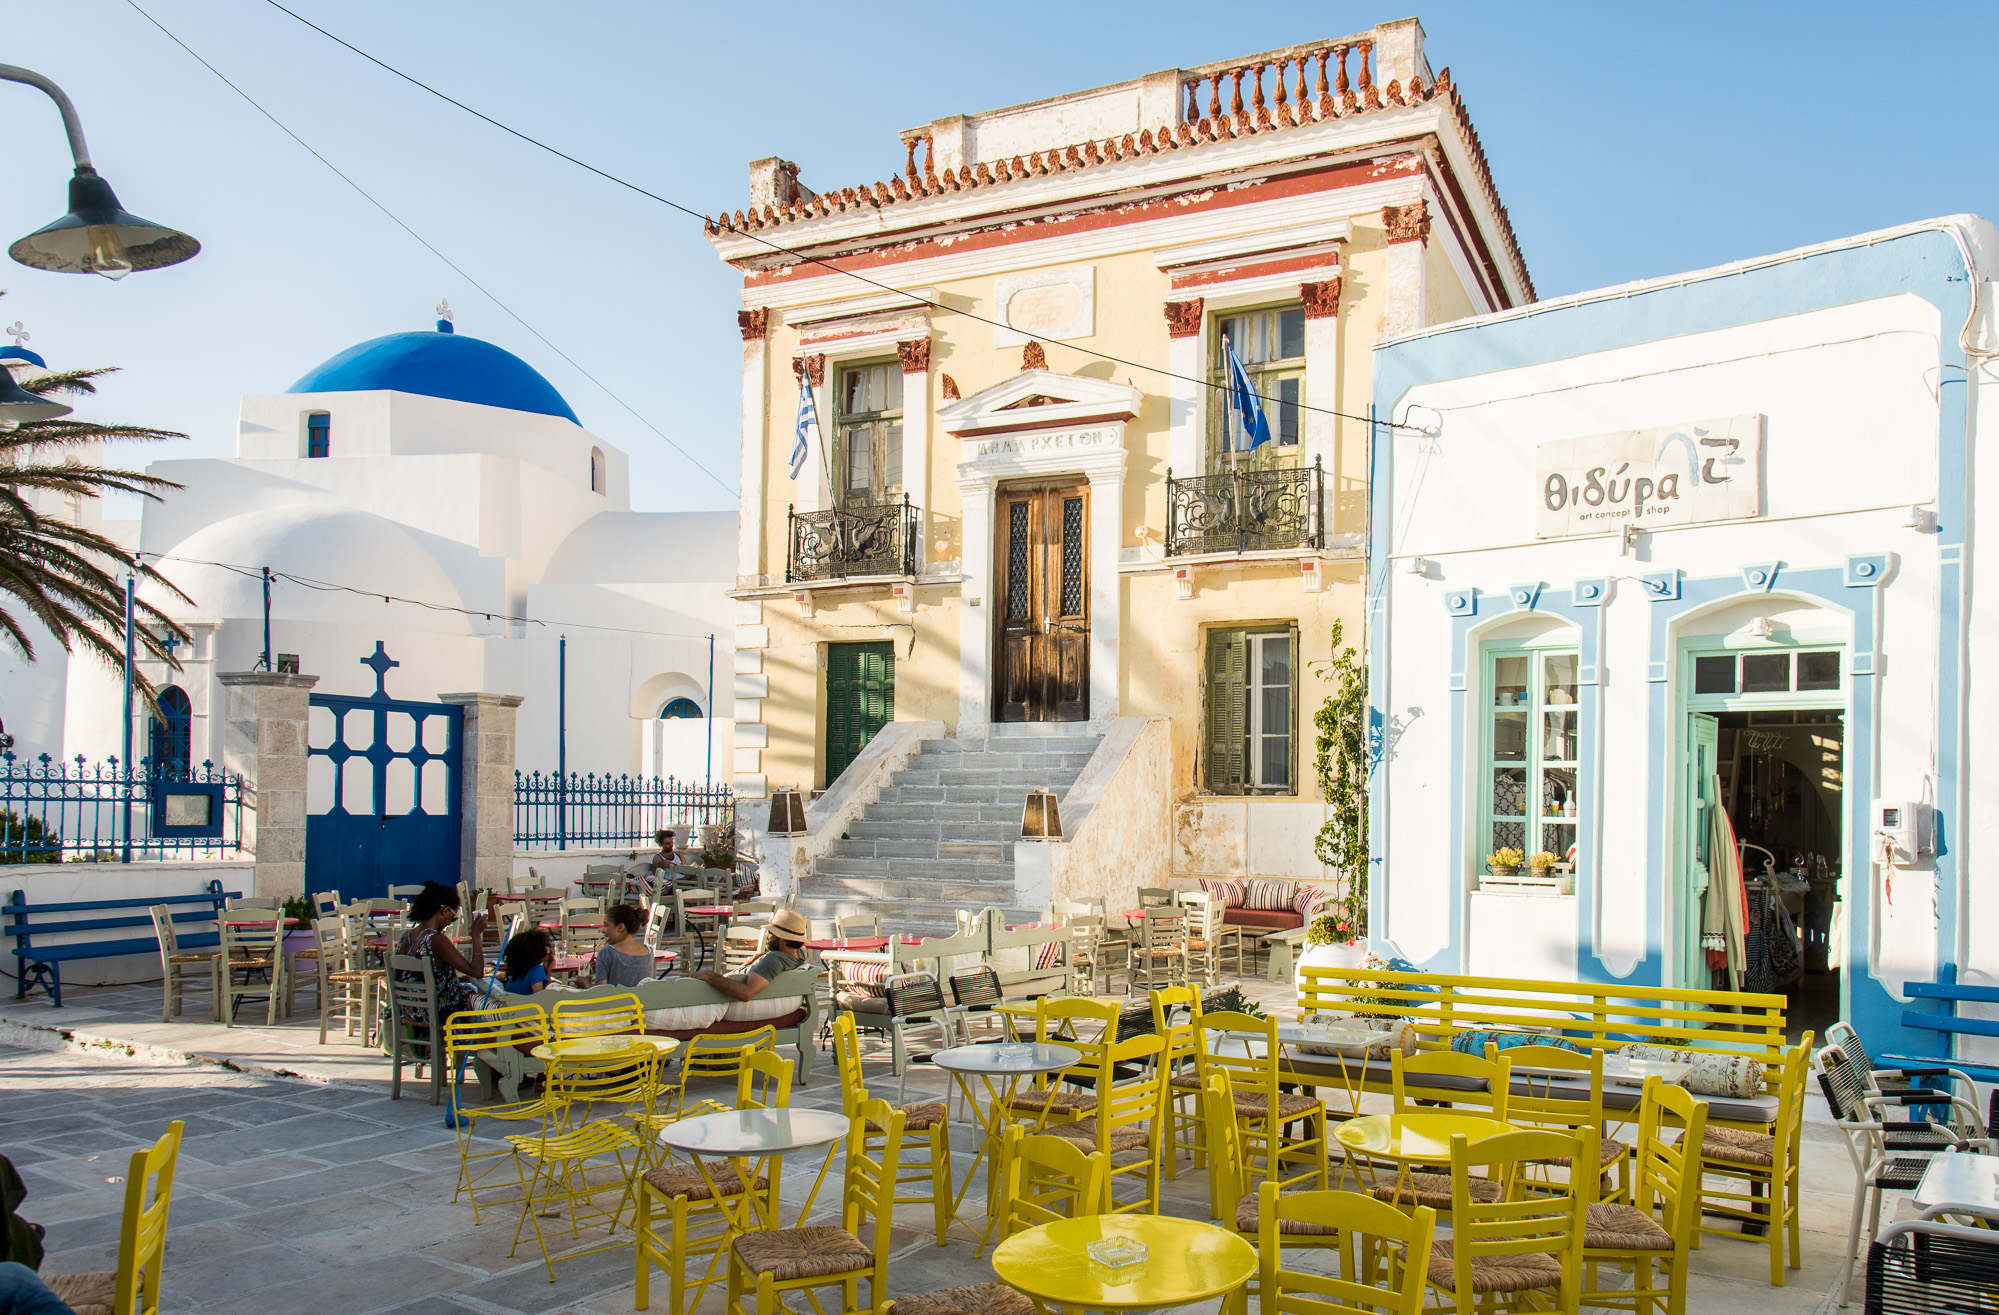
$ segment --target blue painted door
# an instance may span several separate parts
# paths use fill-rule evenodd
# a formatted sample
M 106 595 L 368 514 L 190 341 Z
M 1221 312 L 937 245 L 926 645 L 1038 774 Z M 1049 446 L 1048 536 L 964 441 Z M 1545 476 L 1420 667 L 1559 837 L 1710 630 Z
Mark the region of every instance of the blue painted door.
M 460 879 L 462 709 L 451 705 L 393 700 L 385 692 L 383 676 L 393 665 L 378 642 L 375 654 L 361 661 L 377 670 L 377 690 L 371 697 L 312 695 L 308 737 L 306 892 L 335 890 L 345 899 L 383 897 L 390 886 L 417 885 L 428 879 L 454 886 Z

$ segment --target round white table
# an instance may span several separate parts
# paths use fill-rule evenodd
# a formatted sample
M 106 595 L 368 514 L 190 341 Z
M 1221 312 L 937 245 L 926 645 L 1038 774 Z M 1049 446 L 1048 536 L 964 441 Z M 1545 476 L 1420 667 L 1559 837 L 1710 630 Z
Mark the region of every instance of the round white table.
M 1051 1073 L 1070 1067 L 1081 1058 L 1081 1052 L 1068 1046 L 1038 1042 L 959 1046 L 934 1053 L 930 1062 L 953 1075 L 968 1105 L 983 1124 L 986 1134 L 953 1203 L 954 1218 L 982 1159 L 991 1151 L 988 1182 L 988 1226 L 981 1238 L 981 1249 L 991 1234 L 999 1186 L 997 1179 L 1003 1171 L 1001 1150 L 1007 1105 L 1022 1079 Z M 982 1114 L 970 1082 L 976 1076 L 985 1087 L 989 1103 Z
M 764 1227 L 778 1228 L 778 1171 L 770 1170 L 770 1191 L 761 1199 L 751 1187 L 773 1159 L 789 1153 L 839 1143 L 848 1133 L 849 1121 L 844 1115 L 806 1109 L 736 1109 L 683 1119 L 663 1127 L 656 1136 L 663 1145 L 688 1153 L 734 1230 L 742 1232 L 758 1226 L 738 1213 L 714 1182 L 703 1156 L 728 1160 L 745 1189 L 737 1203 L 748 1202 L 758 1213 Z M 810 1197 L 797 1222 L 802 1224 Z

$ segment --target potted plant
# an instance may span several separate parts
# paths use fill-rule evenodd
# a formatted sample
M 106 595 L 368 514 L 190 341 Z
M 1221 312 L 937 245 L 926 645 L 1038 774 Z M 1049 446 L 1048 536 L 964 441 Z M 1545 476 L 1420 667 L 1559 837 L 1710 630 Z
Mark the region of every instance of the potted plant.
M 1570 874 L 1573 866 L 1566 863 L 1555 853 L 1544 851 L 1531 856 L 1527 861 L 1531 872 L 1535 877 L 1559 880 L 1558 893 L 1566 895 L 1570 893 Z
M 1307 926 L 1302 947 L 1295 960 L 1293 985 L 1302 991 L 1304 970 L 1314 967 L 1349 969 L 1363 967 L 1367 954 L 1367 944 L 1361 932 L 1345 910 L 1336 909 L 1316 916 Z
M 1524 860 L 1522 850 L 1508 846 L 1499 848 L 1485 858 L 1489 872 L 1496 876 L 1513 876 L 1518 874 Z

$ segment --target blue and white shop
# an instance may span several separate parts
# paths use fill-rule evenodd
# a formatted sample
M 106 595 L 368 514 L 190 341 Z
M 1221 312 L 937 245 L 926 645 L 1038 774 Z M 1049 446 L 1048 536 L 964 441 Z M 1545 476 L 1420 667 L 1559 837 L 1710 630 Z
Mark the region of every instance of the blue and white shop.
M 1978 605 L 1977 494 L 1999 463 L 1977 463 L 1981 387 L 1993 379 L 1999 234 L 1987 220 L 1958 216 L 1440 326 L 1382 343 L 1373 366 L 1374 426 L 1369 647 L 1380 756 L 1372 782 L 1372 932 L 1430 971 L 1697 988 L 1736 986 L 1786 993 L 1794 1032 L 1850 1019 L 1876 1053 L 1933 1054 L 1937 1031 L 1903 1026 L 1909 983 L 1999 981 L 1999 880 L 1977 858 L 1999 825 L 1999 725 L 1990 673 L 1999 654 L 1999 607 Z M 1739 885 L 1750 914 L 1730 944 L 1719 915 Z M 1992 1061 L 1994 1041 L 1966 1034 L 1958 1055 Z

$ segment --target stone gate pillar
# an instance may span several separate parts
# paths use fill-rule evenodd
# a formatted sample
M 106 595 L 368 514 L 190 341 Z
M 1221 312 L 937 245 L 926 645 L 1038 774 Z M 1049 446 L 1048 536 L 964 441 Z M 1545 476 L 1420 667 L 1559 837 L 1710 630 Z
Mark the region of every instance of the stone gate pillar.
M 223 767 L 241 777 L 244 806 L 238 844 L 255 858 L 254 894 L 285 897 L 305 894 L 306 777 L 309 694 L 318 676 L 251 671 L 217 674 L 224 691 Z
M 516 764 L 516 709 L 524 702 L 522 696 L 478 692 L 440 693 L 438 701 L 463 708 L 461 748 L 461 879 L 475 889 L 508 890 L 513 868 L 514 840 L 514 776 Z

